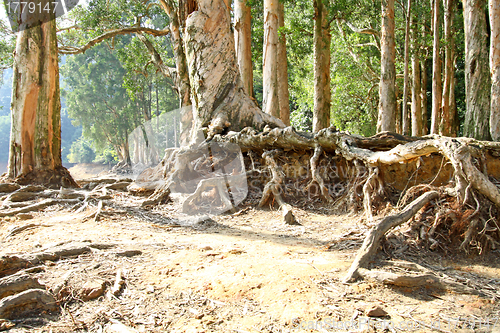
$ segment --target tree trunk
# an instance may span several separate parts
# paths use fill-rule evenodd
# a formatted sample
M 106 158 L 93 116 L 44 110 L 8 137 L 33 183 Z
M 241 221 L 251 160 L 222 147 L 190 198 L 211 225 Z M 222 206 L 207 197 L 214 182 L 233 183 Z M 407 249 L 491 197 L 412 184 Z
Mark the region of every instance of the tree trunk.
M 378 132 L 385 131 L 395 132 L 396 101 L 395 86 L 395 37 L 394 0 L 382 0 L 381 52 L 381 76 L 379 90 L 380 99 L 379 104 L 377 130 Z
M 263 108 L 264 112 L 277 118 L 281 117 L 280 116 L 278 73 L 278 45 L 279 41 L 278 30 L 278 23 L 279 1 L 271 0 L 264 0 L 264 35 L 263 58 Z
M 251 41 L 251 12 L 250 7 L 246 5 L 246 0 L 235 0 L 234 9 L 234 30 L 235 42 L 238 65 L 245 92 L 250 96 L 254 96 L 253 83 L 253 69 L 252 64 Z
M 289 101 L 288 78 L 287 52 L 286 47 L 286 38 L 285 34 L 280 34 L 279 38 L 278 51 L 278 94 L 280 110 L 280 118 L 286 126 L 290 126 L 290 105 Z M 281 2 L 279 2 L 278 20 L 278 24 L 279 28 L 284 27 L 284 4 Z
M 188 16 L 184 35 L 186 55 L 191 85 L 191 96 L 193 107 L 194 130 L 191 135 L 192 139 L 196 137 L 198 128 L 208 127 L 207 134 L 209 138 L 216 134 L 229 130 L 238 131 L 248 126 L 262 129 L 267 124 L 277 127 L 285 127 L 282 121 L 262 112 L 249 95 L 244 92 L 243 85 L 237 64 L 234 41 L 234 36 L 231 30 L 231 24 L 225 3 L 221 0 L 199 0 L 197 9 Z
M 452 108 L 454 104 L 452 100 L 454 97 L 452 90 L 454 87 L 454 75 L 455 73 L 453 64 L 454 56 L 454 38 L 452 29 L 455 1 L 453 0 L 444 0 L 445 9 L 444 14 L 444 24 L 445 46 L 445 56 L 443 94 L 442 101 L 442 108 L 440 124 L 440 134 L 446 136 L 456 136 L 456 130 L 454 130 L 453 125 L 454 116 L 453 115 L 454 111 Z
M 427 89 L 428 77 L 427 68 L 428 60 L 425 55 L 421 63 L 421 88 L 422 118 L 422 135 L 428 135 L 428 118 L 427 114 L 428 102 Z
M 432 106 L 431 125 L 430 134 L 438 134 L 439 130 L 442 95 L 442 80 L 441 65 L 439 29 L 440 27 L 440 0 L 433 0 L 433 19 L 432 23 L 433 37 L 433 66 L 432 89 Z
M 331 57 L 330 52 L 331 36 L 328 19 L 328 9 L 325 5 L 324 0 L 314 0 L 315 20 L 314 33 L 314 98 L 313 121 L 313 132 L 317 132 L 322 129 L 330 127 L 331 90 L 330 87 L 330 65 Z
M 423 122 L 422 111 L 421 92 L 422 88 L 421 87 L 420 63 L 418 46 L 417 41 L 417 33 L 416 22 L 414 22 L 414 26 L 412 28 L 412 47 L 413 51 L 412 58 L 412 71 L 413 75 L 412 80 L 412 102 L 411 106 L 412 136 L 423 136 L 423 127 L 422 120 Z
M 190 86 L 189 75 L 187 65 L 186 55 L 184 49 L 183 40 L 180 31 L 180 23 L 178 13 L 170 0 L 160 0 L 160 4 L 169 17 L 170 19 L 170 26 L 172 46 L 175 58 L 177 75 L 176 82 L 177 91 L 179 98 L 180 107 L 183 107 L 191 105 Z
M 62 166 L 61 153 L 61 132 L 58 52 L 55 20 L 46 19 L 47 22 L 29 29 L 21 29 L 17 36 L 17 42 L 14 57 L 12 103 L 12 123 L 8 172 L 7 176 L 21 183 L 38 183 L 56 186 L 63 186 L 68 187 L 77 186 L 68 171 Z M 39 16 L 50 14 L 43 13 Z
M 465 72 L 466 94 L 466 110 L 464 126 L 464 135 L 470 137 L 482 140 L 486 140 L 490 139 L 490 131 L 489 127 L 490 115 L 490 107 L 491 81 L 488 68 L 487 30 L 485 10 L 486 8 L 486 0 L 464 0 L 464 14 L 465 48 Z
M 493 140 L 498 141 L 500 140 L 500 0 L 489 0 L 489 15 L 491 31 L 490 50 L 490 60 L 491 82 L 491 104 L 490 127 L 491 136 Z
M 408 112 L 408 108 L 409 82 L 409 52 L 410 34 L 411 12 L 412 1 L 408 0 L 406 16 L 405 37 L 404 65 L 404 83 L 403 94 L 402 117 L 402 126 L 404 135 L 410 135 L 410 126 L 411 122 L 410 115 Z

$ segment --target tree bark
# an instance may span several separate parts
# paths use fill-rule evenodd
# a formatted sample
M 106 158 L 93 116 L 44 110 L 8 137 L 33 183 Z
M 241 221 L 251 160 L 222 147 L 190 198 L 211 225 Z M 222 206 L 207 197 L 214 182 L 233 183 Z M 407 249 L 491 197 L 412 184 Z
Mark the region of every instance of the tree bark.
M 412 94 L 411 115 L 411 119 L 412 125 L 411 129 L 412 136 L 417 136 L 419 137 L 423 135 L 423 116 L 422 118 L 421 84 L 420 63 L 418 45 L 417 43 L 416 22 L 414 22 L 414 26 L 412 28 L 412 47 L 413 51 L 412 58 L 412 71 L 413 75 L 412 80 Z
M 489 15 L 491 31 L 490 48 L 490 60 L 491 82 L 491 103 L 490 126 L 490 131 L 492 139 L 496 141 L 500 141 L 500 0 L 489 0 Z
M 266 125 L 277 127 L 285 127 L 282 121 L 262 112 L 251 97 L 244 92 L 243 85 L 237 64 L 233 34 L 226 4 L 221 0 L 199 0 L 197 9 L 188 16 L 184 35 L 186 55 L 191 85 L 191 99 L 193 103 L 193 110 L 194 130 L 191 135 L 192 139 L 196 138 L 198 129 L 208 127 L 207 134 L 209 138 L 216 134 L 229 130 L 238 131 L 248 126 L 262 129 Z
M 169 17 L 170 19 L 170 28 L 172 45 L 174 54 L 176 61 L 176 70 L 177 74 L 176 83 L 177 91 L 179 98 L 180 107 L 183 107 L 191 105 L 191 91 L 186 56 L 184 49 L 183 40 L 180 31 L 180 23 L 178 13 L 171 0 L 159 0 L 162 7 Z
M 464 0 L 464 20 L 465 42 L 465 67 L 466 101 L 467 107 L 465 116 L 464 129 L 464 135 L 470 137 L 482 140 L 487 140 L 491 138 L 489 126 L 490 118 L 490 107 L 491 81 L 488 68 L 487 30 L 485 10 L 486 8 L 486 0 Z
M 254 96 L 253 83 L 253 69 L 252 64 L 251 41 L 251 14 L 250 7 L 246 5 L 246 0 L 235 0 L 234 7 L 234 30 L 235 42 L 238 65 L 243 83 L 244 91 L 250 96 Z
M 404 135 L 410 135 L 410 126 L 411 122 L 410 113 L 408 112 L 408 108 L 409 82 L 409 57 L 410 35 L 411 11 L 412 4 L 412 0 L 408 0 L 406 13 L 405 38 L 404 64 L 404 84 L 403 93 L 402 116 L 402 126 Z
M 330 52 L 331 36 L 328 19 L 328 9 L 323 0 L 314 0 L 314 36 L 314 97 L 313 120 L 313 132 L 317 132 L 322 129 L 330 126 L 331 91 L 330 86 L 330 65 L 331 57 Z
M 57 40 L 55 18 L 29 29 L 21 29 L 17 36 L 17 42 L 14 57 L 12 101 L 12 124 L 10 144 L 9 163 L 7 177 L 16 180 L 21 183 L 37 183 L 68 187 L 77 186 L 68 171 L 62 166 L 61 153 L 61 135 L 59 73 Z M 42 21 L 44 15 L 51 15 L 44 12 L 39 15 Z M 20 17 L 22 27 L 24 17 Z
M 426 56 L 422 59 L 421 66 L 421 87 L 422 121 L 422 135 L 428 135 L 428 118 L 427 114 L 428 110 L 428 102 L 427 89 L 428 77 L 427 68 L 428 60 Z
M 443 85 L 442 108 L 440 124 L 440 134 L 446 136 L 456 136 L 456 130 L 454 130 L 454 112 L 453 107 L 454 103 L 451 99 L 455 97 L 451 90 L 454 88 L 454 75 L 455 73 L 453 64 L 454 56 L 454 38 L 452 29 L 455 1 L 453 0 L 444 0 L 445 11 L 444 12 L 444 25 L 445 47 L 444 83 Z
M 433 66 L 432 89 L 432 108 L 431 123 L 430 134 L 438 134 L 439 130 L 442 95 L 442 78 L 441 67 L 440 44 L 440 38 L 439 34 L 440 28 L 440 0 L 433 0 L 433 17 L 432 21 L 433 39 Z
M 381 40 L 381 71 L 379 91 L 380 98 L 379 103 L 377 130 L 378 132 L 387 131 L 395 132 L 396 103 L 395 82 L 395 37 L 394 0 L 382 0 L 382 17 Z
M 278 29 L 278 23 L 279 1 L 273 0 L 264 0 L 264 35 L 263 58 L 263 108 L 264 112 L 277 118 L 281 117 L 280 116 L 278 73 L 278 46 L 279 42 Z
M 284 33 L 279 35 L 278 54 L 278 94 L 280 110 L 280 118 L 286 126 L 290 126 L 290 105 L 289 101 L 288 78 L 287 49 L 286 51 L 286 37 Z M 284 19 L 284 6 L 283 2 L 279 2 L 278 20 L 278 24 L 279 28 L 283 28 L 285 24 Z

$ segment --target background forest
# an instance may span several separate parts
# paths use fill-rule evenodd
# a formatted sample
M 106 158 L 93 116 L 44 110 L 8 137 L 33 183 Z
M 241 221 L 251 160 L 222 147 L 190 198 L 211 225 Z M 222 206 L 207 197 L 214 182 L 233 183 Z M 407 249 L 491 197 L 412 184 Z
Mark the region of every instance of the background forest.
M 80 53 L 63 57 L 61 63 L 63 158 L 65 162 L 109 162 L 127 159 L 128 135 L 140 124 L 180 107 L 173 80 L 165 77 L 154 65 L 145 43 L 135 34 L 113 37 L 83 53 L 75 52 L 74 45 L 83 45 L 100 35 L 109 31 L 139 24 L 160 30 L 168 24 L 169 18 L 161 8 L 148 1 L 131 4 L 124 1 L 92 0 L 58 21 L 60 52 L 65 54 Z M 466 109 L 464 12 L 462 2 L 452 0 L 429 2 L 410 0 L 406 2 L 396 1 L 394 5 L 395 31 L 395 62 L 396 132 L 412 134 L 404 119 L 409 121 L 412 104 L 418 103 L 422 111 L 423 132 L 417 134 L 438 133 L 449 135 L 462 135 Z M 363 1 L 325 1 L 328 16 L 323 27 L 323 34 L 331 34 L 329 74 L 331 82 L 331 124 L 339 129 L 366 136 L 376 134 L 379 108 L 379 86 L 381 74 L 381 6 L 388 4 L 373 0 Z M 290 123 L 299 130 L 311 131 L 315 99 L 315 70 L 314 33 L 317 16 L 317 1 L 283 1 L 284 21 L 279 29 L 280 38 L 286 38 Z M 254 97 L 262 107 L 263 96 L 264 0 L 251 0 L 246 3 L 252 11 L 251 37 Z M 0 114 L 0 162 L 6 162 L 9 121 L 10 72 L 6 70 L 0 94 L 1 109 Z M 3 68 L 9 68 L 15 37 L 3 22 L 0 50 Z M 166 65 L 174 66 L 175 60 L 170 39 L 145 37 L 161 55 Z M 433 124 L 433 104 L 435 100 L 448 108 L 452 118 L 450 129 L 443 131 Z M 477 1 L 487 29 L 487 2 Z M 487 47 L 489 39 L 483 34 L 483 46 Z M 438 62 L 439 82 L 435 71 Z

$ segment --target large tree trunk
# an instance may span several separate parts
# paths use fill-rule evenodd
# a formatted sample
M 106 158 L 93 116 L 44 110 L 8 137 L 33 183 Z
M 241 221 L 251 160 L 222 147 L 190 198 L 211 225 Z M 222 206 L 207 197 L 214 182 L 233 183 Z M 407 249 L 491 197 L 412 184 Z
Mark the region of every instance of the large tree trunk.
M 403 93 L 402 116 L 402 127 L 404 135 L 410 135 L 410 123 L 411 125 L 410 113 L 408 112 L 408 108 L 409 82 L 409 54 L 410 38 L 410 34 L 411 12 L 412 0 L 408 0 L 407 6 L 405 28 L 405 39 L 404 62 L 404 84 Z
M 428 60 L 425 54 L 421 62 L 421 89 L 422 121 L 422 135 L 428 135 L 428 116 L 427 114 L 428 110 L 428 100 L 427 91 L 428 75 L 427 70 Z
M 251 41 L 251 11 L 250 7 L 246 5 L 246 0 L 235 0 L 234 7 L 234 30 L 235 42 L 238 65 L 245 92 L 250 96 L 254 96 L 253 83 L 253 69 L 252 64 Z
M 234 36 L 231 30 L 231 24 L 226 5 L 222 0 L 198 0 L 197 9 L 188 16 L 184 35 L 186 55 L 191 85 L 191 99 L 193 103 L 194 128 L 191 137 L 196 137 L 198 128 L 208 127 L 207 137 L 229 130 L 238 131 L 247 126 L 262 128 L 267 124 L 280 127 L 284 126 L 282 121 L 262 112 L 249 95 L 245 93 L 236 60 Z
M 433 38 L 433 66 L 432 89 L 432 106 L 431 123 L 430 134 L 438 134 L 439 129 L 442 95 L 442 78 L 441 67 L 440 44 L 440 38 L 439 34 L 440 28 L 440 15 L 439 11 L 440 7 L 440 0 L 433 0 L 433 18 L 432 22 Z
M 452 97 L 454 98 L 452 91 L 454 87 L 454 75 L 455 73 L 453 64 L 454 56 L 454 38 L 452 29 L 455 1 L 453 0 L 445 0 L 444 3 L 445 7 L 444 16 L 445 53 L 444 76 L 442 103 L 442 108 L 440 124 L 440 134 L 446 136 L 456 136 L 456 131 L 453 127 L 454 123 L 454 114 Z
M 489 0 L 489 14 L 491 31 L 490 48 L 490 60 L 491 82 L 491 104 L 490 127 L 491 136 L 493 140 L 498 141 L 500 140 L 500 0 Z
M 313 121 L 313 132 L 317 132 L 322 129 L 330 126 L 331 91 L 330 88 L 330 65 L 331 57 L 330 52 L 331 36 L 328 19 L 328 9 L 322 0 L 314 0 L 315 19 L 314 34 L 314 98 Z
M 466 101 L 467 107 L 464 125 L 464 135 L 470 137 L 487 141 L 490 137 L 489 123 L 490 119 L 490 107 L 491 81 L 488 66 L 488 47 L 486 19 L 485 11 L 486 7 L 486 0 L 464 0 L 464 20 L 465 42 L 465 67 Z
M 21 183 L 39 183 L 48 185 L 72 187 L 77 186 L 68 171 L 62 166 L 61 153 L 61 133 L 58 52 L 55 20 L 39 18 L 47 22 L 29 29 L 21 29 L 17 36 L 17 41 L 14 58 L 12 101 L 12 124 L 10 146 L 9 163 L 7 176 Z
M 277 118 L 281 117 L 280 116 L 278 73 L 278 45 L 279 41 L 278 30 L 278 21 L 279 1 L 271 0 L 264 0 L 264 35 L 263 58 L 263 108 L 264 112 Z
M 382 18 L 381 41 L 381 71 L 379 91 L 380 98 L 379 103 L 377 130 L 378 132 L 387 131 L 395 132 L 396 103 L 395 82 L 395 37 L 394 0 L 382 0 Z
M 278 53 L 278 94 L 280 110 L 280 118 L 286 126 L 290 126 L 290 105 L 289 101 L 288 78 L 287 52 L 286 47 L 286 37 L 284 33 L 279 36 Z M 279 28 L 284 27 L 284 4 L 281 2 L 279 2 L 278 21 Z

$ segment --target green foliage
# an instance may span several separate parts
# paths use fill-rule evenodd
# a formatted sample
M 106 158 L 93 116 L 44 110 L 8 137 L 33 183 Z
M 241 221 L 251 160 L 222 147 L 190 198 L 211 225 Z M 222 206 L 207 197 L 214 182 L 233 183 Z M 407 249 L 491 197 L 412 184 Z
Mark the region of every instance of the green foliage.
M 70 163 L 91 163 L 95 160 L 96 155 L 94 151 L 90 142 L 82 138 L 80 138 L 73 143 L 70 149 L 70 153 L 67 157 Z
M 114 164 L 118 161 L 118 157 L 116 152 L 113 148 L 109 147 L 106 147 L 106 148 L 100 151 L 97 155 L 94 160 L 95 163 L 108 164 Z

